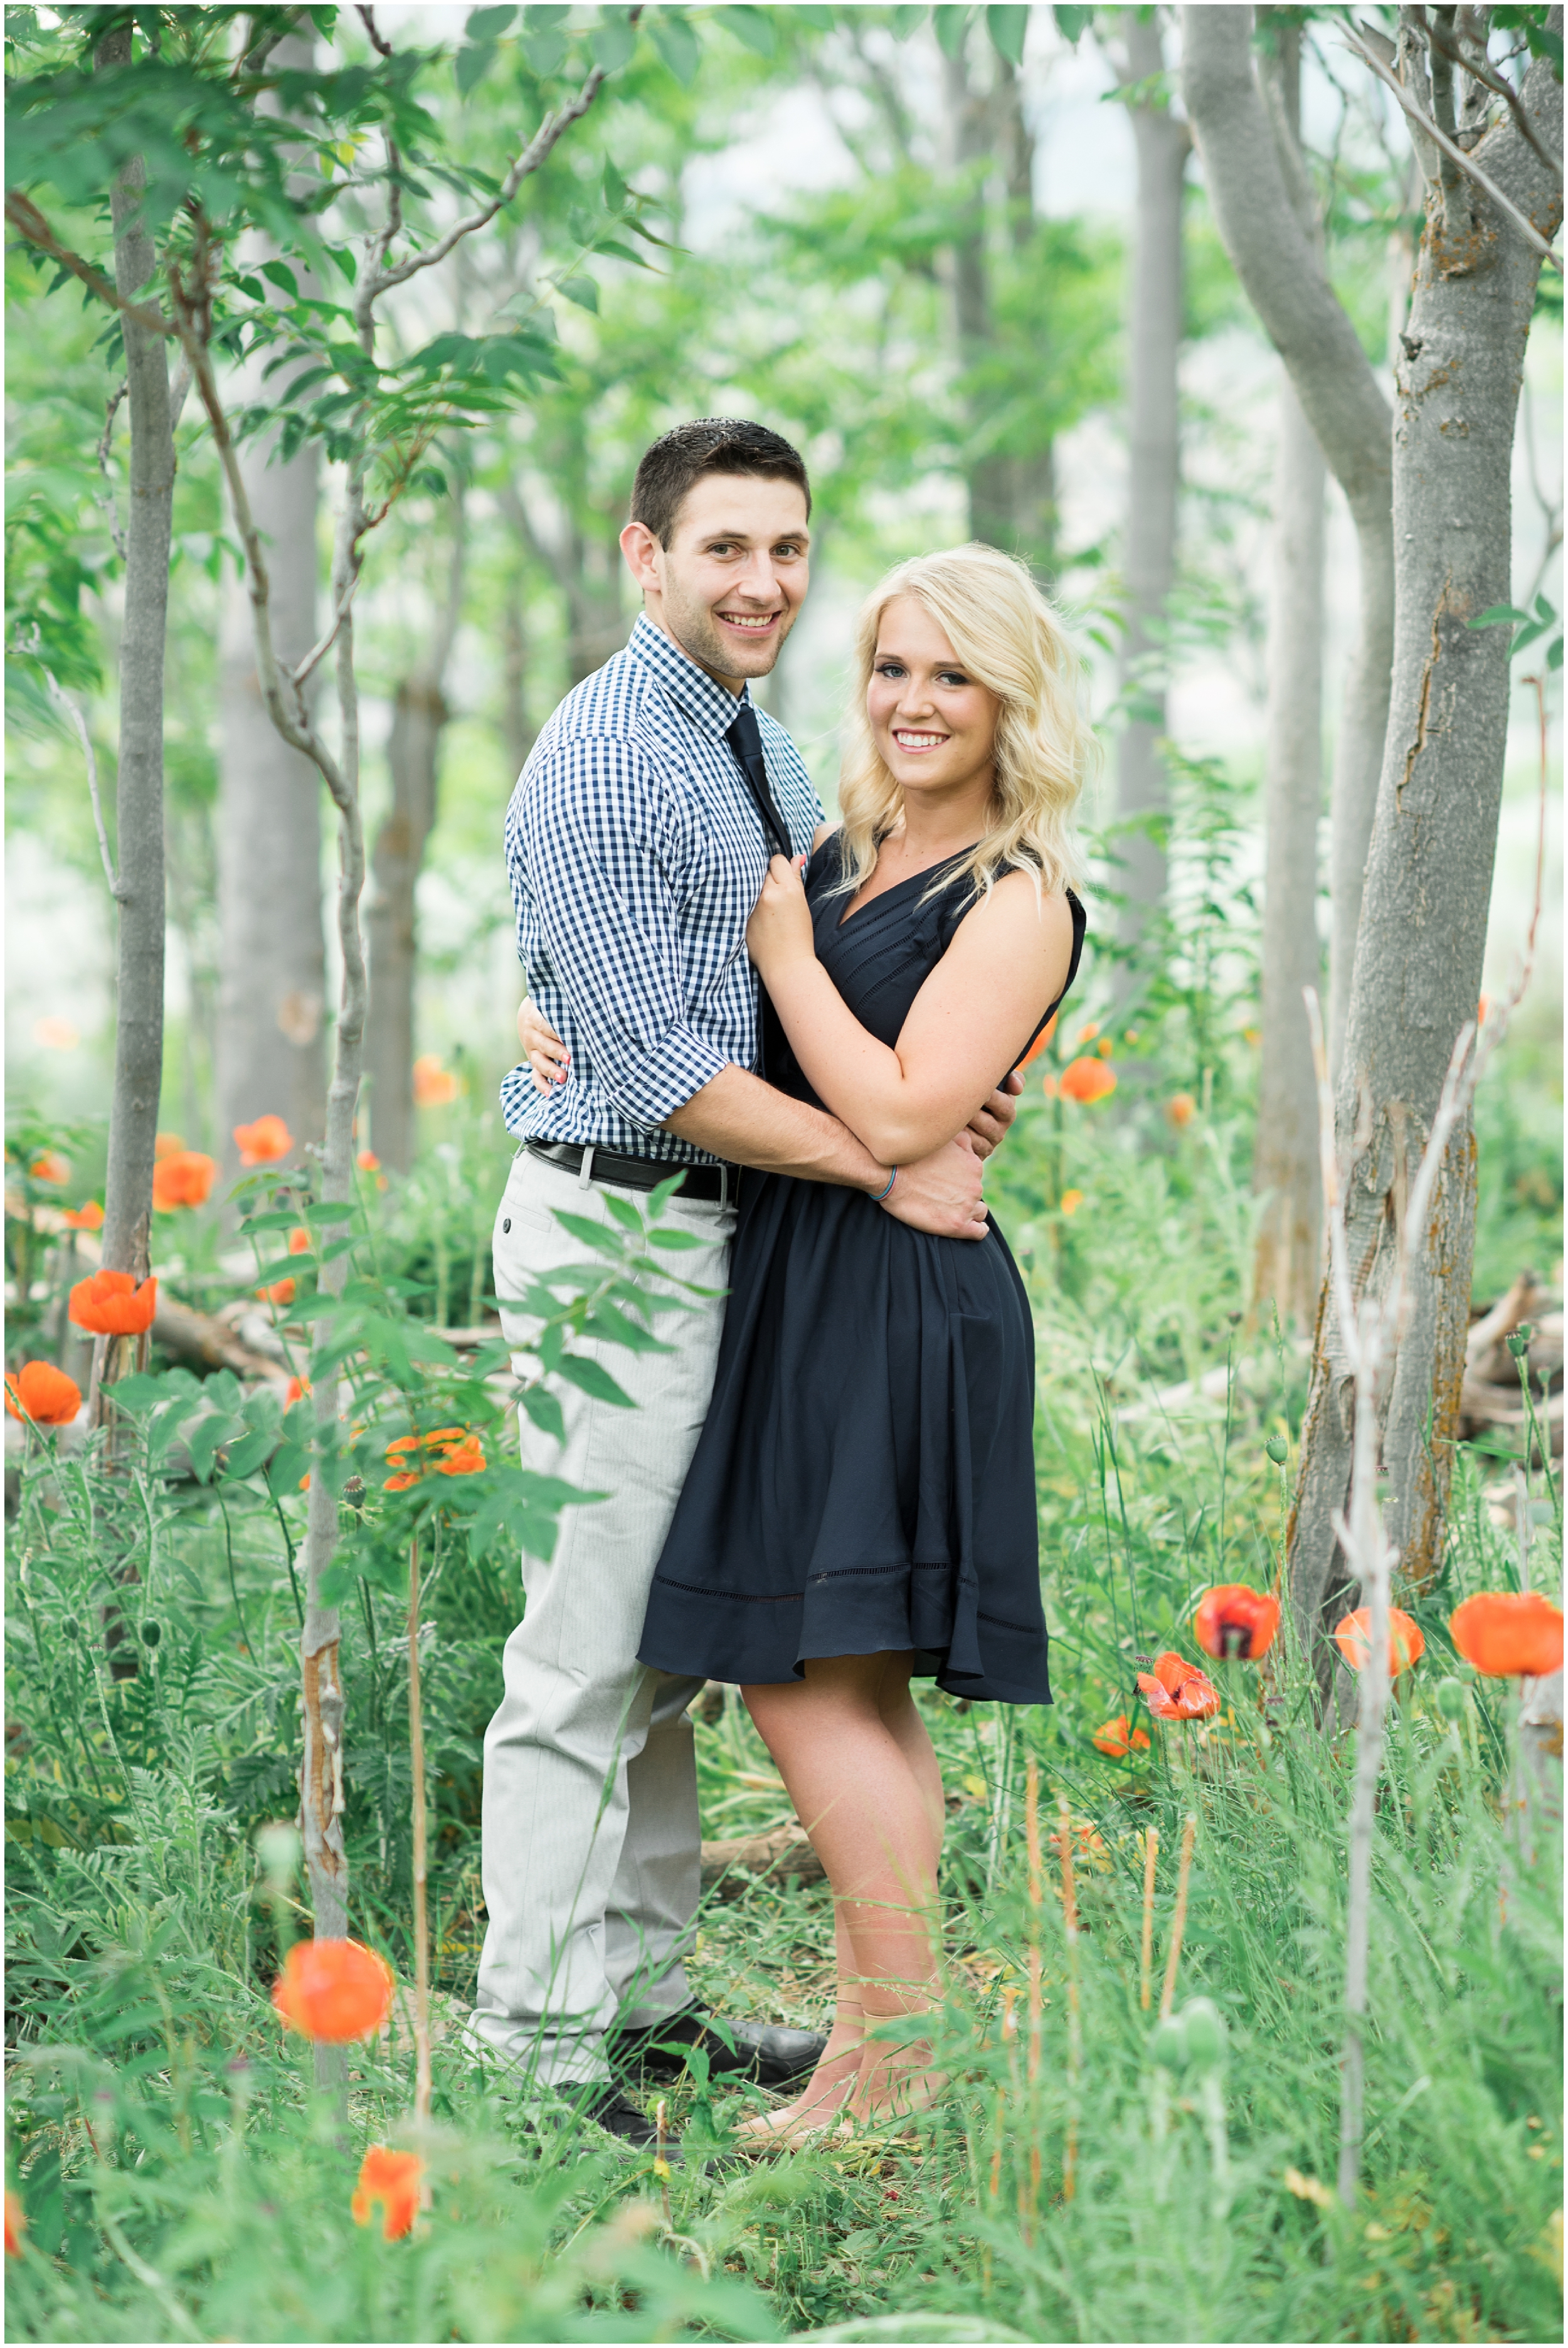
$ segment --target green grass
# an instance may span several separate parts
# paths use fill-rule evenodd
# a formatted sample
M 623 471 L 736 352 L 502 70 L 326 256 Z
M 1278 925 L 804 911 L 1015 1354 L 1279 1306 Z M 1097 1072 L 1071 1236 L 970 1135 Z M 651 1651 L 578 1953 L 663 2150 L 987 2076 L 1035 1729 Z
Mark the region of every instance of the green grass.
M 29 2340 L 894 2337 L 914 2340 L 1541 2340 L 1560 2331 L 1560 1846 L 1526 1868 L 1500 1825 L 1508 1698 L 1470 1680 L 1464 1717 L 1450 1725 L 1432 1693 L 1455 1668 L 1443 1625 L 1458 1595 L 1512 1575 L 1474 1467 L 1461 1461 L 1442 1579 L 1402 1598 L 1429 1641 L 1395 1715 L 1378 1824 L 1365 2188 L 1353 2210 L 1322 2203 L 1336 2162 L 1349 1739 L 1321 1736 L 1286 1633 L 1267 1673 L 1229 1666 L 1224 1714 L 1121 1762 L 1095 1752 L 1094 1728 L 1137 1705 L 1134 1657 L 1189 1640 L 1193 1596 L 1214 1579 L 1273 1580 L 1302 1397 L 1299 1354 L 1244 1316 L 1250 1228 L 1241 1112 L 1170 1130 L 1155 1106 L 1121 1120 L 1033 1099 L 992 1189 L 1030 1282 L 1039 1329 L 1038 1486 L 1056 1706 L 1023 1714 L 922 1698 L 954 1799 L 942 1883 L 949 1971 L 939 2038 L 951 2091 L 906 2140 L 825 2146 L 753 2165 L 691 2158 L 667 2183 L 583 2130 L 532 2138 L 500 2085 L 438 2046 L 432 2212 L 405 2242 L 354 2227 L 347 2206 L 363 2147 L 405 2134 L 413 2088 L 407 2034 L 355 2057 L 347 2129 L 313 2096 L 297 2043 L 282 2041 L 267 2000 L 279 1938 L 251 1839 L 259 1822 L 292 1811 L 298 1723 L 295 1606 L 278 1511 L 256 1484 L 206 1488 L 27 1468 L 9 1550 L 10 2166 L 30 2230 L 8 2273 L 8 2336 Z M 425 1690 L 435 1787 L 434 1912 L 443 2012 L 461 2011 L 477 1959 L 479 1747 L 516 1603 L 514 1569 L 454 1541 L 431 1600 Z M 349 1838 L 354 1928 L 410 1975 L 405 1671 L 397 1601 L 363 1584 L 345 1607 Z M 817 2021 L 831 1997 L 828 1909 L 821 1887 L 751 1882 L 703 1910 L 693 1972 L 720 2010 Z M 1182 1818 L 1199 1821 L 1175 2006 L 1208 1996 L 1225 2024 L 1222 2064 L 1163 2068 L 1139 1992 L 1143 1835 L 1158 1829 L 1153 2003 L 1172 1932 Z M 705 1832 L 731 1837 L 778 1824 L 788 1807 L 750 1722 L 733 1705 L 698 1734 Z M 718 2154 L 753 2096 L 690 2081 L 671 2105 L 693 2155 Z M 1076 1849 L 1082 2066 L 1069 2065 L 1070 1957 L 1052 1834 L 1065 1798 Z M 111 1677 L 100 1638 L 105 1606 L 161 1629 L 134 1680 Z M 435 1262 L 429 1208 L 391 1198 L 386 1227 Z M 1044 1870 L 1031 1900 L 1025 1808 L 1029 1764 L 1037 1772 Z M 139 1586 L 112 1583 L 104 1563 L 151 1520 Z M 1154 1390 L 1218 1372 L 1217 1392 L 1138 1412 Z M 449 1310 L 466 1310 L 471 1272 L 452 1230 Z M 1556 1572 L 1551 1529 L 1538 1535 L 1537 1577 Z M 1263 1447 L 1282 1432 L 1293 1447 L 1282 1471 Z

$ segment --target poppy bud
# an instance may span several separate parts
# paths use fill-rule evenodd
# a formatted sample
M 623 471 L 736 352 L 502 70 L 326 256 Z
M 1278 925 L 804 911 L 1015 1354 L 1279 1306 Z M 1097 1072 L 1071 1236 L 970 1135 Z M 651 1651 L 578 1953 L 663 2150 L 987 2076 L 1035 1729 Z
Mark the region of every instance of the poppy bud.
M 72 1613 L 64 1618 L 62 1627 L 67 1636 L 75 1639 L 80 1639 L 84 1634 L 80 1620 Z
M 155 1618 L 147 1618 L 140 1626 L 140 1635 L 144 1644 L 150 1650 L 156 1648 L 160 1642 L 162 1634 L 161 1625 Z
M 1440 1715 L 1446 1720 L 1456 1723 L 1463 1717 L 1468 1701 L 1466 1689 L 1459 1678 L 1446 1677 L 1438 1684 L 1435 1693 L 1435 1702 Z
M 1522 1323 L 1515 1331 L 1509 1334 L 1506 1340 L 1508 1351 L 1516 1362 L 1524 1359 L 1527 1355 L 1533 1334 L 1532 1325 Z
M 1184 2010 L 1182 2020 L 1189 2064 L 1202 2070 L 1212 2070 L 1219 2065 L 1225 2057 L 1227 2034 L 1224 2018 L 1213 2002 L 1205 1997 L 1198 1997 L 1189 2001 Z
M 1188 2054 L 1185 2030 L 1182 2019 L 1168 2016 L 1158 2024 L 1150 2042 L 1150 2051 L 1155 2063 L 1173 2073 L 1179 2073 L 1186 2067 Z
M 1273 1435 L 1266 1439 L 1265 1447 L 1266 1455 L 1271 1461 L 1277 1466 L 1283 1466 L 1288 1457 L 1288 1445 L 1283 1437 Z

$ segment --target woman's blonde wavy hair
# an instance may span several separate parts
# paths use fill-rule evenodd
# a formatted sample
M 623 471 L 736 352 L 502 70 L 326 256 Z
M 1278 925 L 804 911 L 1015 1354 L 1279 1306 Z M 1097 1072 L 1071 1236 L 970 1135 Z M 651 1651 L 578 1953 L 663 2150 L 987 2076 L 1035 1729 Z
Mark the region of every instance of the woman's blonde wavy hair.
M 1080 879 L 1081 860 L 1071 819 L 1099 747 L 1081 705 L 1081 663 L 1061 623 L 1021 562 L 988 545 L 971 544 L 905 561 L 883 578 L 860 612 L 856 636 L 855 685 L 839 786 L 845 891 L 862 887 L 875 867 L 878 847 L 902 813 L 902 792 L 876 749 L 865 704 L 881 620 L 891 602 L 907 596 L 918 602 L 945 632 L 963 669 L 999 699 L 992 820 L 965 861 L 933 882 L 934 891 L 967 879 L 979 897 L 1009 867 L 1029 870 L 1045 892 L 1054 894 Z

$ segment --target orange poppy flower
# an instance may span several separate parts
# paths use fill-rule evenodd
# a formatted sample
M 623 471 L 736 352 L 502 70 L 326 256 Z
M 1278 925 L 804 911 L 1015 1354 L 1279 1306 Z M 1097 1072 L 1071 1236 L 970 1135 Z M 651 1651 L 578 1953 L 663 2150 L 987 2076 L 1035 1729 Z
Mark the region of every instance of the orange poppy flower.
M 381 1161 L 374 1152 L 367 1148 L 357 1152 L 356 1164 L 359 1169 L 363 1171 L 373 1172 L 380 1170 Z
M 1139 1673 L 1136 1683 L 1153 1715 L 1162 1721 L 1204 1717 L 1219 1710 L 1220 1695 L 1205 1674 L 1173 1651 L 1165 1651 L 1155 1659 L 1152 1673 Z
M 1060 1097 L 1061 1086 L 1058 1076 L 1049 1070 L 1042 1076 L 1041 1089 L 1047 1098 Z
M 422 1437 L 413 1435 L 394 1439 L 386 1447 L 388 1463 L 404 1462 L 400 1471 L 385 1480 L 383 1489 L 395 1492 L 410 1488 L 430 1469 L 447 1475 L 461 1475 L 483 1471 L 487 1465 L 478 1436 L 459 1426 L 431 1431 Z
M 477 1435 L 469 1434 L 464 1442 L 436 1462 L 436 1472 L 449 1476 L 465 1475 L 483 1471 L 487 1464 Z
M 1098 1056 L 1087 1056 L 1073 1060 L 1061 1074 L 1059 1086 L 1063 1097 L 1088 1105 L 1107 1097 L 1116 1089 L 1118 1080 L 1114 1072 Z
M 1094 1047 L 1102 1058 L 1109 1058 L 1112 1056 L 1114 1048 L 1114 1039 L 1110 1036 L 1102 1036 Z
M 102 1230 L 105 1218 L 102 1205 L 95 1200 L 88 1200 L 79 1209 L 65 1210 L 62 1219 L 67 1227 L 74 1230 L 93 1231 Z
M 1207 1653 L 1219 1659 L 1256 1660 L 1267 1651 L 1277 1631 L 1281 1610 L 1277 1598 L 1246 1585 L 1233 1584 L 1212 1587 L 1199 1602 L 1194 1618 L 1194 1638 Z
M 1424 1635 L 1413 1619 L 1400 1609 L 1389 1607 L 1389 1673 L 1391 1677 L 1414 1665 L 1425 1650 Z M 1346 1663 L 1355 1671 L 1362 1670 L 1370 1653 L 1370 1609 L 1361 1606 L 1347 1615 L 1336 1626 L 1332 1635 Z
M 1048 1048 L 1054 1035 L 1060 1015 L 1060 1012 L 1054 1013 L 1017 1065 L 1020 1069 L 1028 1066 L 1042 1052 Z
M 25 1416 L 39 1426 L 64 1426 L 74 1421 L 81 1406 L 81 1390 L 72 1379 L 49 1362 L 36 1360 L 26 1364 L 17 1374 L 5 1378 L 5 1406 L 9 1415 L 20 1418 Z
M 26 2230 L 26 2214 L 19 2197 L 7 2188 L 5 2192 L 4 2234 L 5 2254 L 9 2257 L 20 2257 L 23 2239 Z
M 420 2206 L 421 2188 L 425 2165 L 417 2154 L 373 2145 L 365 2153 L 350 2206 L 355 2223 L 364 2226 L 370 2223 L 376 2207 L 382 2209 L 384 2238 L 392 2241 L 410 2233 Z
M 1081 1028 L 1075 1039 L 1076 1045 L 1081 1047 L 1092 1042 L 1101 1035 L 1101 1024 L 1097 1022 L 1088 1022 Z
M 1563 1618 L 1562 1611 L 1540 1591 L 1520 1592 L 1482 1592 L 1465 1601 L 1450 1614 L 1450 1630 L 1456 1648 L 1467 1662 L 1486 1676 L 1546 1675 L 1562 1668 L 1563 1657 Z
M 152 1276 L 138 1286 L 129 1272 L 102 1269 L 71 1288 L 68 1316 L 80 1327 L 94 1334 L 119 1336 L 138 1334 L 151 1327 L 157 1306 L 157 1276 Z
M 28 1171 L 34 1179 L 51 1184 L 63 1184 L 68 1178 L 68 1166 L 64 1158 L 56 1151 L 46 1151 L 31 1161 Z
M 313 1391 L 312 1383 L 296 1375 L 290 1378 L 285 1399 L 287 1405 L 291 1405 L 309 1395 Z
M 1061 1214 L 1069 1218 L 1075 1214 L 1083 1202 L 1085 1194 L 1081 1189 L 1070 1188 L 1062 1192 L 1059 1204 Z
M 160 1160 L 183 1152 L 187 1147 L 182 1136 L 171 1131 L 162 1131 L 155 1136 L 155 1160 Z
M 437 1055 L 423 1055 L 414 1061 L 412 1074 L 414 1100 L 419 1107 L 434 1107 L 447 1105 L 458 1097 L 459 1084 L 456 1074 L 446 1069 Z
M 1193 1096 L 1185 1092 L 1176 1092 L 1165 1104 L 1164 1114 L 1168 1121 L 1177 1128 L 1184 1128 L 1192 1119 L 1196 1110 L 1196 1104 Z
M 251 1124 L 235 1126 L 232 1136 L 240 1152 L 241 1165 L 248 1167 L 276 1162 L 286 1157 L 294 1147 L 293 1138 L 283 1118 L 273 1113 L 267 1113 Z
M 380 2029 L 391 2014 L 395 1982 L 391 1969 L 380 1956 L 354 1941 L 325 1939 L 296 1942 L 290 1950 L 272 1992 L 273 2006 L 288 2025 L 319 2042 L 343 2043 L 366 2038 Z
M 292 1254 L 299 1254 L 311 1251 L 313 1244 L 310 1231 L 304 1227 L 295 1227 L 289 1232 L 288 1251 Z
M 296 1293 L 296 1282 L 291 1277 L 285 1277 L 275 1282 L 260 1287 L 254 1292 L 258 1298 L 281 1308 L 292 1303 Z
M 1128 1757 L 1134 1750 L 1150 1750 L 1151 1740 L 1145 1729 L 1132 1727 L 1128 1715 L 1122 1715 L 1106 1722 L 1094 1733 L 1091 1741 L 1096 1749 L 1109 1757 Z
M 152 1205 L 161 1213 L 201 1206 L 209 1197 L 219 1170 L 215 1161 L 204 1153 L 181 1149 L 161 1157 L 155 1163 L 152 1185 Z

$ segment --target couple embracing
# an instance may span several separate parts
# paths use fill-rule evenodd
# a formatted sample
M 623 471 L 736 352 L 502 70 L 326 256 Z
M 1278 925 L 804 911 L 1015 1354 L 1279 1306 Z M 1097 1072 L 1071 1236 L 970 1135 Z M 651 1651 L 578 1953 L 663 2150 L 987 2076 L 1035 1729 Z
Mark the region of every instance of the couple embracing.
M 488 1917 L 471 2032 L 548 2104 L 552 2089 L 635 2145 L 652 2134 L 626 2082 L 673 2075 L 700 2043 L 711 2073 L 797 2091 L 745 2124 L 753 2144 L 906 2115 L 940 2090 L 917 2021 L 939 1994 L 936 1886 L 946 1807 L 938 1766 L 909 1684 L 926 1674 L 953 1694 L 1025 1705 L 1050 1701 L 1037 1555 L 1031 1321 L 1017 1268 L 980 1199 L 981 1165 L 1015 1115 L 1016 1068 L 1073 981 L 1083 936 L 1071 820 L 1091 746 L 1069 643 L 1021 565 L 981 545 L 905 561 L 873 592 L 859 619 L 838 827 L 829 827 L 789 735 L 751 702 L 748 682 L 772 671 L 809 584 L 810 487 L 797 451 L 758 424 L 706 418 L 664 435 L 640 464 L 621 549 L 644 601 L 627 647 L 567 696 L 542 733 L 513 794 L 505 839 L 530 998 L 518 1018 L 528 1056 L 502 1093 L 519 1147 L 494 1229 L 497 1289 L 520 1370 L 537 1326 L 506 1301 L 582 1254 L 557 1210 L 598 1220 L 685 1169 L 666 1220 L 692 1241 L 678 1269 L 717 1301 L 659 1323 L 671 1351 L 613 1356 L 634 1411 L 569 1392 L 560 1444 L 520 1416 L 523 1463 L 607 1498 L 567 1511 L 551 1563 L 525 1560 L 526 1616 L 505 1648 L 505 1695 L 486 1738 L 483 1879 Z M 709 1677 L 738 1684 L 832 1887 L 838 1984 L 830 2034 L 727 2020 L 697 2007 L 683 1969 L 700 1890 L 700 1835 L 691 1704 Z

